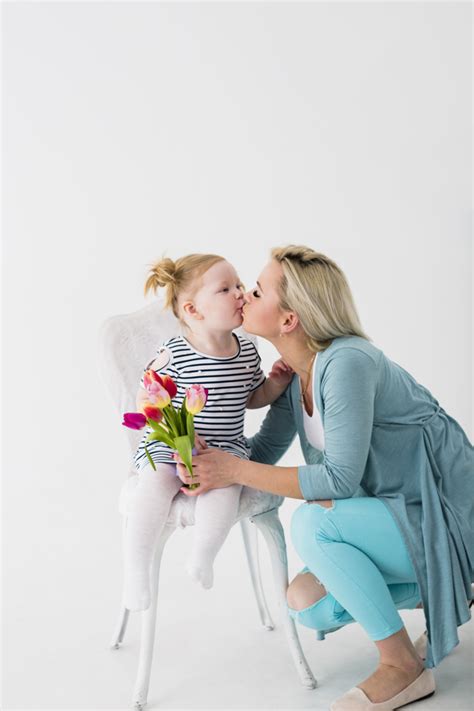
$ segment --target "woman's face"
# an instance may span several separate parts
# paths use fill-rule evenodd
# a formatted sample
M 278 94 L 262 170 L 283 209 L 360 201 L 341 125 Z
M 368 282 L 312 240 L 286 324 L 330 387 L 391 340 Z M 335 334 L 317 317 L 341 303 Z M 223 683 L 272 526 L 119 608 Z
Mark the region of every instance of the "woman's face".
M 278 338 L 280 334 L 280 327 L 284 314 L 279 305 L 278 285 L 283 277 L 283 271 L 281 266 L 277 261 L 272 259 L 264 268 L 258 277 L 256 286 L 244 295 L 244 304 L 242 312 L 243 318 L 242 327 L 249 333 L 271 340 Z

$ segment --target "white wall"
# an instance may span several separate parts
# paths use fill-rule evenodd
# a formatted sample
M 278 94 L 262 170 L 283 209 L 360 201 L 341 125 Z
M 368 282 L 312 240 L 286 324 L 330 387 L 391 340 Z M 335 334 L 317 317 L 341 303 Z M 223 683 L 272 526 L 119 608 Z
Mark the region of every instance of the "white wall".
M 248 287 L 254 283 L 273 245 L 302 242 L 332 257 L 346 271 L 364 327 L 376 345 L 424 384 L 472 438 L 471 213 L 470 7 L 468 3 L 110 3 L 7 3 L 3 5 L 4 308 L 4 559 L 5 707 L 100 708 L 124 701 L 101 687 L 90 637 L 104 646 L 113 629 L 121 581 L 120 523 L 116 504 L 128 454 L 122 428 L 97 372 L 97 328 L 106 317 L 142 307 L 146 265 L 165 251 L 173 258 L 191 251 L 219 251 L 235 264 Z M 216 568 L 220 586 L 235 564 L 244 565 L 238 530 L 233 530 Z M 172 541 L 174 574 L 181 576 L 188 532 Z M 170 605 L 180 589 L 199 596 L 185 577 L 163 593 Z M 287 500 L 281 512 L 286 531 L 297 500 Z M 266 370 L 276 356 L 271 346 L 260 343 Z M 301 463 L 300 448 L 295 444 L 282 463 Z M 247 432 L 256 430 L 263 413 L 251 412 Z M 302 566 L 290 549 L 290 575 Z M 28 643 L 42 639 L 46 651 L 40 655 Z M 82 661 L 74 674 L 66 650 Z M 221 593 L 217 583 L 211 594 L 216 605 Z M 51 677 L 60 669 L 62 684 L 54 685 Z

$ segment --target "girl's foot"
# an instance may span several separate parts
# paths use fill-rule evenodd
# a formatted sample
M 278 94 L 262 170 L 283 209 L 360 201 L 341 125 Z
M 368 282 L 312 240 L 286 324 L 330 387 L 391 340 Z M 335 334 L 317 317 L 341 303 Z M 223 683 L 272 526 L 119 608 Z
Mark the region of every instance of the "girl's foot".
M 372 703 L 380 703 L 386 701 L 399 693 L 417 679 L 425 668 L 421 659 L 418 661 L 414 661 L 413 665 L 403 669 L 385 664 L 381 663 L 373 674 L 361 683 L 357 685 L 367 696 Z
M 204 589 L 210 589 L 213 585 L 213 571 L 212 566 L 208 567 L 204 565 L 200 565 L 196 563 L 188 563 L 186 570 L 192 579 L 201 584 Z

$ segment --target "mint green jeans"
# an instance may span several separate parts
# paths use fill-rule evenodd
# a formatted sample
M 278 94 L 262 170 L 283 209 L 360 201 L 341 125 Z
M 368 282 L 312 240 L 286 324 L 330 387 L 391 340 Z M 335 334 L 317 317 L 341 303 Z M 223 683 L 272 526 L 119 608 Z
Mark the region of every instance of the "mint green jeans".
M 333 500 L 331 509 L 318 504 L 305 502 L 294 512 L 291 523 L 291 538 L 296 551 L 306 565 L 301 572 L 312 572 L 326 588 L 327 594 L 309 607 L 298 611 L 288 606 L 289 614 L 300 624 L 318 630 L 318 638 L 324 638 L 324 634 L 356 621 L 363 627 L 370 638 L 375 641 L 382 640 L 400 630 L 404 625 L 397 609 L 414 609 L 420 602 L 420 595 L 415 573 L 405 544 L 391 513 L 382 501 L 375 497 L 356 497 Z

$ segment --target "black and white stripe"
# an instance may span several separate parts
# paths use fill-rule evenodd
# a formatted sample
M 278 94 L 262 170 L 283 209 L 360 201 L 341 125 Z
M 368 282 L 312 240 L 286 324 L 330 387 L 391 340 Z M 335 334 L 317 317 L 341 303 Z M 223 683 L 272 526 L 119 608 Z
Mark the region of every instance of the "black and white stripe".
M 248 395 L 265 381 L 265 376 L 260 366 L 261 359 L 253 343 L 239 334 L 234 334 L 239 346 L 237 354 L 231 357 L 215 357 L 197 352 L 183 336 L 174 337 L 163 343 L 157 353 L 167 352 L 170 357 L 167 365 L 156 372 L 162 375 L 167 374 L 172 377 L 179 389 L 173 401 L 174 407 L 180 407 L 185 396 L 186 388 L 193 384 L 200 384 L 208 389 L 208 398 L 204 409 L 194 417 L 195 430 L 205 438 L 209 447 L 218 447 L 241 458 L 248 459 L 250 453 L 244 433 L 244 418 Z M 173 462 L 171 449 L 161 442 L 153 441 L 147 443 L 147 448 L 154 462 Z M 139 469 L 148 463 L 144 447 L 145 440 L 151 429 L 147 428 L 134 457 L 135 466 Z

